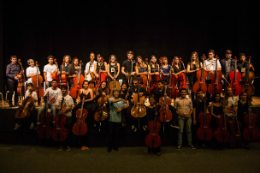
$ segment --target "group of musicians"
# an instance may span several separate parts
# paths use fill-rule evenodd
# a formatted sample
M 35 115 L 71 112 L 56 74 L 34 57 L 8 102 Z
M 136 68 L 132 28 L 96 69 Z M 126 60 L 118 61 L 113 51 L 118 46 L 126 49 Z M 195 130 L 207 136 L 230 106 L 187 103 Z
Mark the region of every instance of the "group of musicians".
M 18 106 L 18 97 L 19 79 L 18 74 L 24 73 L 27 78 L 26 84 L 27 90 L 24 95 L 24 100 L 20 107 L 27 109 L 26 101 L 31 97 L 34 103 L 30 108 L 31 115 L 31 122 L 30 129 L 44 131 L 44 139 L 49 131 L 46 129 L 47 113 L 52 114 L 51 125 L 53 129 L 58 125 L 60 130 L 61 120 L 56 121 L 55 117 L 65 114 L 67 118 L 65 124 L 67 138 L 60 143 L 59 151 L 70 150 L 70 139 L 73 134 L 79 136 L 82 150 L 87 150 L 88 133 L 81 129 L 85 125 L 89 128 L 93 127 L 94 121 L 102 121 L 107 118 L 109 123 L 108 152 L 113 149 L 118 151 L 119 136 L 120 126 L 127 126 L 134 132 L 139 130 L 150 131 L 148 136 L 152 141 L 152 145 L 148 147 L 148 151 L 153 150 L 157 155 L 161 155 L 160 146 L 154 145 L 159 140 L 157 123 L 165 123 L 178 130 L 178 143 L 177 150 L 181 150 L 184 127 L 185 125 L 187 135 L 188 145 L 192 150 L 204 146 L 211 146 L 216 149 L 222 148 L 226 142 L 217 140 L 217 134 L 209 140 L 199 136 L 201 126 L 207 122 L 201 122 L 200 113 L 211 114 L 210 119 L 211 121 L 207 128 L 218 134 L 218 121 L 224 113 L 231 122 L 236 117 L 242 124 L 240 129 L 241 134 L 246 127 L 244 115 L 252 110 L 248 106 L 249 97 L 247 81 L 240 80 L 242 73 L 254 72 L 254 68 L 244 53 L 240 53 L 239 60 L 233 59 L 231 50 L 226 50 L 225 57 L 220 61 L 213 50 L 209 50 L 207 60 L 205 54 L 200 61 L 197 51 L 192 52 L 190 60 L 186 68 L 180 57 L 175 56 L 170 64 L 167 57 L 161 57 L 158 63 L 156 56 L 152 55 L 150 61 L 138 55 L 134 61 L 134 54 L 131 50 L 126 53 L 127 58 L 120 67 L 115 55 L 111 55 L 107 64 L 98 53 L 95 61 L 95 53 L 90 53 L 90 61 L 86 64 L 84 73 L 81 69 L 81 61 L 76 57 L 72 59 L 68 54 L 63 57 L 63 63 L 59 68 L 53 55 L 47 56 L 48 64 L 43 67 L 43 77 L 46 87 L 43 95 L 39 95 L 39 83 L 33 83 L 32 78 L 37 76 L 37 80 L 41 77 L 40 72 L 33 59 L 27 60 L 29 67 L 24 71 L 15 54 L 11 56 L 11 62 L 6 69 L 9 107 Z M 17 118 L 14 130 L 19 129 L 25 119 Z M 124 75 L 123 84 L 118 83 L 120 71 Z M 240 87 L 232 87 L 232 82 L 238 85 L 244 85 L 243 91 L 238 91 Z M 41 104 L 36 116 L 34 112 L 36 102 Z M 67 78 L 67 83 L 61 82 L 62 74 Z M 248 141 L 242 136 L 245 146 L 248 150 Z M 13 92 L 15 91 L 14 106 L 12 102 Z M 235 79 L 230 78 L 231 73 L 235 73 Z M 58 79 L 53 77 L 53 73 L 61 77 Z M 206 137 L 211 134 L 204 131 Z M 33 124 L 37 118 L 37 124 Z M 62 135 L 58 134 L 60 140 Z M 83 110 L 87 111 L 86 115 Z

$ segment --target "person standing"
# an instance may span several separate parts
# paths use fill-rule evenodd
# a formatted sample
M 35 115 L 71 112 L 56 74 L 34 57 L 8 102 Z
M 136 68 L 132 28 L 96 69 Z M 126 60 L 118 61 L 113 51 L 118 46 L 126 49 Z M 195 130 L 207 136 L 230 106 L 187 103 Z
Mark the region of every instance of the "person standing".
M 119 151 L 118 150 L 119 134 L 121 122 L 122 122 L 122 110 L 128 108 L 128 103 L 126 100 L 119 97 L 120 89 L 115 88 L 112 92 L 113 97 L 109 98 L 109 108 L 110 106 L 109 115 L 109 126 L 108 145 L 108 150 L 106 151 L 111 152 L 112 147 L 115 151 Z
M 185 125 L 186 127 L 186 131 L 187 135 L 188 145 L 191 149 L 196 149 L 192 144 L 192 134 L 191 130 L 192 120 L 191 115 L 193 111 L 193 108 L 191 99 L 186 97 L 187 93 L 186 89 L 185 88 L 181 88 L 180 91 L 180 97 L 178 98 L 176 98 L 174 106 L 175 106 L 176 112 L 178 115 L 178 124 L 180 128 L 178 134 L 178 145 L 177 150 L 181 150 L 182 144 L 183 129 Z
M 125 60 L 122 64 L 121 73 L 125 76 L 124 81 L 124 83 L 127 83 L 129 87 L 131 85 L 130 83 L 130 79 L 128 79 L 128 75 L 130 74 L 132 78 L 134 78 L 132 77 L 136 74 L 135 69 L 135 67 L 136 65 L 134 60 L 133 59 L 134 54 L 133 51 L 129 51 L 125 54 L 127 55 L 127 60 Z
M 9 102 L 9 106 L 13 108 L 12 99 L 13 92 L 15 92 L 15 99 L 14 97 L 15 106 L 18 106 L 18 94 L 17 96 L 18 79 L 17 74 L 20 73 L 21 69 L 20 65 L 18 64 L 17 63 L 17 57 L 16 55 L 12 55 L 10 58 L 11 63 L 7 65 L 6 70 L 6 75 L 8 79 L 7 80 L 7 87 L 9 92 L 7 98 Z
M 220 61 L 222 69 L 222 78 L 225 78 L 226 80 L 224 80 L 224 87 L 225 89 L 228 85 L 226 81 L 227 80 L 230 81 L 229 75 L 230 73 L 231 72 L 235 70 L 235 61 L 231 58 L 232 56 L 232 51 L 230 50 L 226 50 L 225 55 L 225 59 L 223 59 Z
M 50 54 L 47 58 L 48 62 L 48 64 L 44 66 L 43 73 L 44 71 L 44 78 L 46 86 L 46 88 L 50 87 L 52 82 L 52 75 L 50 75 L 54 72 L 58 71 L 57 66 L 53 63 L 54 61 L 54 57 L 51 55 Z

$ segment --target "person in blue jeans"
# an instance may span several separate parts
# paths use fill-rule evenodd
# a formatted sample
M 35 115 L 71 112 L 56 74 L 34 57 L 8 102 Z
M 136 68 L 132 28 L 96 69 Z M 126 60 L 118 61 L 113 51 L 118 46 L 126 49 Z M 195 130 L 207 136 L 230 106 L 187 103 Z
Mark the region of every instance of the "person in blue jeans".
M 56 115 L 56 107 L 55 103 L 57 98 L 59 97 L 57 96 L 62 96 L 62 92 L 61 92 L 60 88 L 57 87 L 58 81 L 55 79 L 53 79 L 51 83 L 52 86 L 46 89 L 44 94 L 45 96 L 48 95 L 48 105 L 47 109 L 51 109 L 51 111 L 53 118 L 53 125 L 54 123 L 54 118 Z M 44 104 L 38 109 L 37 120 L 37 124 L 39 127 L 40 123 L 39 117 L 41 113 L 45 110 L 45 104 Z
M 191 115 L 193 111 L 193 108 L 191 99 L 186 97 L 187 93 L 187 91 L 185 88 L 181 88 L 180 91 L 180 97 L 175 99 L 175 106 L 176 112 L 178 115 L 178 124 L 180 128 L 178 132 L 178 145 L 177 150 L 181 150 L 182 144 L 182 139 L 183 129 L 185 125 L 186 127 L 186 131 L 187 135 L 188 145 L 191 149 L 196 149 L 192 144 L 192 135 L 191 131 L 192 119 Z

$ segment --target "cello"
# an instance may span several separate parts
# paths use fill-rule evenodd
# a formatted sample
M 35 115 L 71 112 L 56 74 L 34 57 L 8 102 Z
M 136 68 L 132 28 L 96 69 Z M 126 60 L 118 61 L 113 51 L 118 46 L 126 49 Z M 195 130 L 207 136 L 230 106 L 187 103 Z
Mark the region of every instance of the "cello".
M 135 79 L 137 77 L 136 73 L 133 77 L 131 74 L 133 71 L 133 66 L 134 60 L 132 60 L 131 63 L 131 72 L 126 75 L 126 80 L 128 84 L 128 88 L 130 89 L 131 88 L 133 79 Z
M 65 126 L 65 125 L 67 121 L 67 116 L 64 114 L 62 114 L 60 113 L 63 107 L 64 97 L 62 97 L 61 105 L 60 106 L 60 110 L 58 114 L 56 115 L 54 120 L 55 122 L 55 128 L 54 128 L 52 133 L 52 137 L 54 140 L 59 142 L 62 141 L 66 140 L 68 133 L 68 131 L 66 127 Z
M 41 123 L 38 129 L 37 128 L 37 133 L 39 137 L 39 138 L 44 139 L 48 139 L 52 137 L 52 130 L 50 124 L 52 120 L 52 115 L 49 111 L 48 113 L 48 97 L 49 93 L 47 93 L 45 97 L 44 95 L 45 109 L 40 115 L 40 121 Z
M 206 100 L 206 98 L 204 98 L 204 112 L 200 113 L 199 116 L 199 121 L 201 125 L 200 126 L 197 131 L 197 135 L 198 139 L 199 139 L 203 141 L 207 141 L 211 140 L 211 139 L 213 136 L 213 132 L 211 128 L 210 129 L 211 118 L 212 118 L 210 113 L 207 113 Z
M 68 85 L 68 74 L 65 72 L 63 72 L 63 69 L 65 65 L 65 59 L 63 59 L 62 67 L 61 72 L 61 84 L 64 85 Z
M 172 74 L 173 70 L 171 66 L 170 74 L 170 78 L 169 76 L 167 80 L 168 86 L 167 90 L 169 91 L 170 98 L 173 98 L 174 99 L 179 96 L 179 91 L 176 85 L 178 81 L 178 77 L 176 77 L 176 76 Z
M 152 148 L 157 148 L 161 146 L 161 136 L 160 138 L 159 133 L 161 126 L 160 122 L 157 121 L 158 112 L 156 108 L 156 105 L 155 108 L 155 116 L 154 120 L 149 122 L 148 125 L 149 133 L 146 137 L 145 139 L 145 143 L 148 147 L 154 149 Z
M 215 70 L 215 74 L 210 74 L 211 84 L 209 84 L 208 89 L 208 93 L 210 94 L 214 94 L 216 92 L 221 93 L 222 91 L 222 84 L 221 86 L 220 82 L 222 75 L 221 71 L 219 71 L 217 70 L 218 66 L 217 65 L 218 59 L 219 59 L 217 55 L 216 56 L 216 60 L 215 58 L 216 63 Z
M 106 72 L 101 72 L 101 66 L 99 66 L 99 70 L 98 75 L 100 77 L 96 78 L 96 85 L 95 89 L 97 89 L 101 86 L 100 85 L 103 81 L 107 81 L 107 79 L 108 77 Z M 103 64 L 104 58 L 102 57 L 101 56 L 100 65 Z
M 86 134 L 88 130 L 87 124 L 86 124 L 85 120 L 87 117 L 88 112 L 84 107 L 83 109 L 84 103 L 84 96 L 82 91 L 82 97 L 83 97 L 81 105 L 81 108 L 76 111 L 76 116 L 77 120 L 74 124 L 72 128 L 73 135 L 74 134 L 78 136 L 81 135 L 81 136 Z
M 206 91 L 207 93 L 207 86 L 205 82 L 207 75 L 207 71 L 204 70 L 205 62 L 204 64 L 204 59 L 205 61 L 206 57 L 204 53 L 203 56 L 201 58 L 203 62 L 203 66 L 200 70 L 199 69 L 196 73 L 197 80 L 193 86 L 193 92 L 196 93 L 197 93 L 197 90 L 201 89 L 205 95 Z
M 163 61 L 162 62 L 162 58 L 161 56 L 159 60 L 160 64 L 159 76 L 159 80 L 164 80 L 164 74 L 162 69 L 162 65 Z M 157 79 L 157 81 L 158 81 L 158 80 Z M 158 87 L 157 88 L 158 90 Z
M 134 118 L 138 118 L 138 129 L 140 129 L 140 118 L 144 117 L 146 114 L 146 109 L 144 105 L 143 106 L 144 99 L 145 101 L 145 96 L 140 97 L 140 93 L 139 95 L 140 90 L 140 86 L 138 86 L 138 93 L 137 93 L 133 95 L 134 105 L 131 110 L 131 114 Z
M 255 75 L 251 70 L 250 72 L 250 68 L 251 56 L 249 56 L 248 66 L 246 70 L 247 71 L 243 73 L 242 76 L 242 80 L 244 83 L 242 87 L 242 91 L 247 93 L 248 96 L 252 96 L 255 92 L 255 89 L 253 85 L 252 86 L 252 81 L 255 77 Z
M 172 118 L 172 113 L 170 109 L 169 108 L 170 103 L 171 105 L 171 101 L 170 97 L 166 96 L 167 85 L 166 87 L 165 85 L 164 92 L 164 96 L 159 99 L 159 104 L 161 107 L 159 111 L 159 121 L 165 123 L 165 122 L 169 122 Z M 164 132 L 164 123 L 163 125 L 163 134 Z
M 97 101 L 98 108 L 94 115 L 94 120 L 98 122 L 99 122 L 100 126 L 99 127 L 99 131 L 100 133 L 101 121 L 104 121 L 108 116 L 108 111 L 106 107 L 106 106 L 108 102 L 108 97 L 102 95 Z
M 21 59 L 18 59 L 18 62 L 21 68 L 21 72 L 17 74 L 18 82 L 17 92 L 18 96 L 24 96 L 26 91 L 26 88 L 24 84 L 26 80 L 25 79 L 24 71 L 21 61 Z
M 253 141 L 257 141 L 259 138 L 259 134 L 260 136 L 259 130 L 256 126 L 255 124 L 257 121 L 257 115 L 251 112 L 251 99 L 249 96 L 248 101 L 248 111 L 249 109 L 248 113 L 244 116 L 244 121 L 246 125 L 246 126 L 243 132 L 244 139 L 251 142 Z
M 112 92 L 114 88 L 120 89 L 120 82 L 115 79 L 115 76 L 113 80 L 113 82 L 112 80 L 109 84 L 110 93 L 110 97 L 112 97 Z M 114 71 L 114 77 L 115 75 L 116 71 L 115 73 Z
M 241 73 L 239 72 L 237 72 L 237 57 L 234 57 L 235 65 L 235 70 L 231 72 L 230 71 L 229 77 L 231 81 L 229 86 L 228 87 L 232 88 L 233 94 L 235 96 L 237 96 L 241 94 L 242 90 L 242 88 L 239 82 L 241 78 Z
M 34 99 L 32 97 L 28 97 L 24 100 L 23 101 L 21 105 L 18 109 L 15 114 L 15 118 L 19 119 L 28 118 L 30 115 L 30 110 L 32 106 L 33 108 L 34 104 Z M 31 93 L 30 91 L 30 93 L 29 96 Z
M 44 90 L 41 84 L 42 84 L 43 80 L 43 78 L 39 73 L 39 65 L 37 61 L 36 60 L 35 65 L 37 68 L 36 76 L 35 74 L 32 78 L 32 81 L 34 85 L 34 87 L 38 96 L 39 99 L 41 97 L 44 96 Z
M 145 60 L 147 67 L 147 75 L 142 74 L 141 76 L 140 74 L 140 83 L 142 83 L 141 87 L 145 88 L 148 92 L 150 88 L 151 78 L 149 74 L 148 62 L 148 58 L 145 59 Z
M 57 68 L 57 71 L 56 71 L 52 73 L 51 74 L 52 79 L 56 79 L 58 82 L 57 88 L 58 86 L 59 88 L 60 81 L 58 73 L 58 66 L 57 59 L 54 59 L 54 62 Z
M 240 130 L 241 128 L 241 123 L 238 121 L 237 116 L 235 116 L 235 120 L 231 120 L 230 123 L 231 134 L 230 136 L 229 143 L 230 147 L 235 148 L 237 148 L 241 146 L 243 141 Z
M 189 79 L 186 73 L 186 69 L 181 57 L 179 58 L 181 65 L 182 63 L 183 68 L 185 72 L 184 72 L 180 74 L 179 75 L 180 85 L 180 89 L 183 88 L 184 88 L 188 91 L 189 97 L 190 99 L 191 97 L 191 87 L 189 81 Z M 180 79 L 182 78 L 183 80 Z M 184 75 L 181 75 L 182 74 Z
M 71 97 L 76 98 L 78 95 L 79 90 L 82 88 L 82 85 L 84 81 L 84 77 L 81 73 L 81 68 L 82 62 L 80 59 L 79 67 L 79 71 L 77 75 L 76 73 L 76 76 L 73 80 L 74 84 L 72 88 L 71 86 L 70 93 Z
M 224 143 L 228 142 L 230 135 L 229 131 L 227 127 L 227 125 L 229 122 L 229 117 L 224 113 L 225 114 L 221 114 L 219 119 L 218 119 L 216 123 L 218 124 L 218 125 L 215 131 L 214 132 L 214 136 L 218 142 L 223 143 Z M 224 105 L 223 106 L 224 108 Z

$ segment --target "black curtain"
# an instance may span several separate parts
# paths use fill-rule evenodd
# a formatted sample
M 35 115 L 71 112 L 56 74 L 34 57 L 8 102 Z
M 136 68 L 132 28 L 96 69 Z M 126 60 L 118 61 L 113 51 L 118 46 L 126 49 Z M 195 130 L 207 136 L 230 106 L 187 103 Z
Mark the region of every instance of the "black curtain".
M 51 54 L 61 63 L 63 55 L 68 54 L 72 57 L 77 57 L 85 63 L 89 60 L 89 52 L 100 53 L 107 62 L 110 54 L 116 54 L 118 62 L 122 63 L 126 58 L 126 52 L 130 50 L 134 51 L 135 55 L 140 55 L 144 58 L 154 55 L 157 57 L 166 56 L 171 60 L 176 55 L 182 57 L 185 64 L 190 60 L 190 55 L 192 51 L 197 51 L 199 55 L 206 54 L 209 49 L 214 49 L 217 55 L 222 59 L 227 48 L 233 50 L 233 56 L 237 56 L 242 52 L 253 56 L 253 63 L 257 66 L 257 44 L 259 39 L 258 30 L 256 29 L 257 23 L 254 19 L 255 15 L 259 17 L 255 4 L 237 2 L 233 3 L 229 2 L 225 2 L 224 4 L 212 2 L 202 3 L 173 2 L 167 3 L 148 1 L 150 2 L 136 2 L 132 1 L 119 3 L 113 2 L 94 2 L 76 1 L 68 3 L 55 1 L 49 2 L 17 2 L 10 0 L 5 0 L 3 13 L 4 23 L 3 27 L 4 31 L 4 66 L 9 63 L 10 55 L 15 54 L 21 59 L 25 68 L 28 66 L 26 62 L 29 58 L 39 61 L 41 72 L 44 65 L 47 64 L 47 56 Z M 259 75 L 259 71 L 256 67 L 256 76 Z M 257 80 L 254 81 L 259 84 Z

